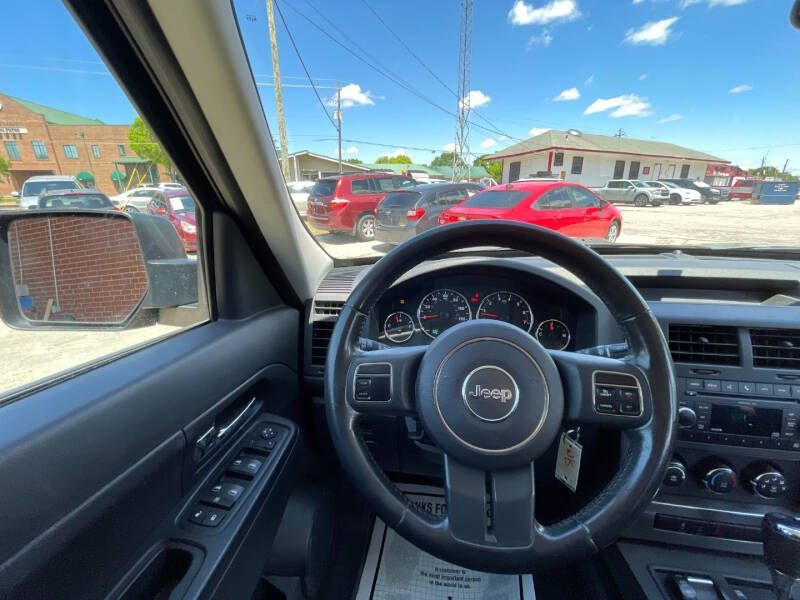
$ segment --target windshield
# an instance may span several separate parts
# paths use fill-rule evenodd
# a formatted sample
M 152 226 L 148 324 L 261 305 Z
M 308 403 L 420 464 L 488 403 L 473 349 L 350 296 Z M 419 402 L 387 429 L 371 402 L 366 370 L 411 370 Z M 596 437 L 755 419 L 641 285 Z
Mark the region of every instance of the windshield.
M 66 180 L 68 181 L 47 181 L 29 182 L 25 183 L 23 187 L 22 196 L 26 197 L 31 196 L 37 196 L 47 191 L 56 190 L 72 190 L 79 189 L 78 184 L 73 181 Z
M 172 212 L 178 214 L 194 213 L 195 209 L 195 204 L 193 198 L 187 194 L 182 196 L 172 196 L 168 198 Z
M 414 212 L 394 215 L 394 225 L 409 225 L 409 236 L 451 223 L 437 214 L 454 208 L 539 225 L 597 246 L 613 243 L 641 246 L 798 246 L 800 150 L 795 134 L 799 80 L 779 57 L 794 56 L 800 37 L 787 18 L 788 3 L 765 0 L 627 0 L 619 3 L 590 0 L 514 0 L 426 3 L 423 18 L 411 18 L 418 8 L 369 0 L 349 2 L 234 0 L 233 6 L 268 126 L 286 182 L 316 181 L 307 202 L 292 184 L 292 201 L 304 225 L 329 255 L 346 260 L 371 260 L 384 255 L 397 241 L 375 221 L 384 196 L 407 185 L 409 176 L 418 182 L 486 182 L 494 186 L 470 199 L 438 196 L 425 204 L 425 219 Z M 606 200 L 601 210 L 572 190 L 563 202 L 585 212 L 577 223 L 532 208 L 509 211 L 524 195 L 506 185 L 534 179 L 581 184 Z M 755 179 L 787 185 L 730 191 Z M 471 49 L 459 44 L 465 33 L 471 34 Z M 464 15 L 472 9 L 475 19 L 466 22 Z

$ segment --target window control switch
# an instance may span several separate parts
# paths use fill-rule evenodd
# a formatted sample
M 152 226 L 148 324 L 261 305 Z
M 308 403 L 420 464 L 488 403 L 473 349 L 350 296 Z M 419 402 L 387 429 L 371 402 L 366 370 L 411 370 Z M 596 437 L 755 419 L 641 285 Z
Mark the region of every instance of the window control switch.
M 263 461 L 257 458 L 244 456 L 240 456 L 232 462 L 228 469 L 229 472 L 240 475 L 251 477 L 255 475 L 261 467 Z
M 200 503 L 223 508 L 230 508 L 234 503 L 236 499 L 228 496 L 221 492 L 220 493 L 216 493 L 209 491 L 202 495 L 200 499 Z

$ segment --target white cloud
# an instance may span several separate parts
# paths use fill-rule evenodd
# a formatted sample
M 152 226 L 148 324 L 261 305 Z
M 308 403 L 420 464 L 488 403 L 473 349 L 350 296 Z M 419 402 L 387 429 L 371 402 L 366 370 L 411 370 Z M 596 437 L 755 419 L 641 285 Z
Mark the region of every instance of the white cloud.
M 594 75 L 592 73 L 584 82 L 584 86 L 588 86 L 591 85 L 594 79 Z
M 675 113 L 672 114 L 658 120 L 658 124 L 664 124 L 682 119 L 682 115 Z
M 546 132 L 550 130 L 550 128 L 533 128 L 529 130 L 528 134 L 529 136 L 534 137 Z
M 341 88 L 341 108 L 349 108 L 357 105 L 361 106 L 368 105 L 374 105 L 374 96 L 368 91 L 362 91 L 359 84 L 351 83 Z M 326 103 L 330 106 L 337 106 L 337 97 L 335 93 Z
M 633 4 L 636 5 L 640 4 L 644 2 L 644 0 L 633 0 Z
M 359 150 L 356 146 L 349 146 L 345 151 L 346 154 L 358 154 Z
M 522 0 L 516 0 L 508 14 L 508 20 L 515 25 L 546 25 L 552 23 L 571 21 L 580 17 L 581 13 L 576 0 L 552 0 L 538 8 Z
M 456 147 L 455 143 L 451 142 L 442 146 L 442 150 L 446 151 L 447 152 L 454 152 Z
M 607 99 L 599 98 L 593 102 L 590 106 L 585 109 L 584 114 L 587 115 L 606 111 L 611 109 L 615 109 L 610 114 L 612 117 L 617 118 L 628 116 L 637 116 L 642 117 L 651 114 L 649 110 L 651 106 L 647 99 L 634 94 L 627 94 Z
M 526 49 L 530 49 L 533 45 L 541 45 L 546 47 L 550 45 L 553 40 L 553 38 L 548 30 L 545 29 L 540 35 L 534 35 L 529 37 L 526 45 Z
M 737 94 L 750 91 L 754 88 L 749 84 L 742 84 L 737 86 L 730 89 L 728 93 L 733 94 Z
M 507 136 L 503 135 L 498 138 L 498 141 L 505 141 L 507 138 Z
M 744 4 L 749 0 L 706 0 L 710 8 L 718 6 L 727 7 L 736 6 Z M 681 0 L 679 4 L 679 8 L 684 9 L 690 6 L 703 2 L 705 0 Z
M 639 80 L 642 81 L 646 79 L 647 79 L 648 75 L 645 73 L 644 73 L 639 76 Z
M 554 102 L 565 101 L 571 101 L 579 99 L 581 95 L 579 91 L 576 87 L 571 87 L 573 88 L 566 89 L 560 92 L 553 100 Z
M 471 90 L 467 96 L 461 100 L 460 104 L 466 103 L 471 110 L 478 107 L 489 103 L 491 99 L 490 97 L 479 90 Z
M 655 45 L 664 45 L 673 33 L 672 27 L 679 17 L 673 17 L 656 21 L 648 22 L 638 29 L 631 28 L 626 32 L 625 41 L 634 45 L 646 44 Z
M 492 147 L 496 145 L 497 141 L 491 138 L 490 138 L 483 141 L 479 144 L 481 149 L 487 149 Z
M 388 153 L 387 156 L 392 157 L 396 157 L 402 155 L 407 155 L 406 150 L 402 148 L 398 148 L 393 151 Z

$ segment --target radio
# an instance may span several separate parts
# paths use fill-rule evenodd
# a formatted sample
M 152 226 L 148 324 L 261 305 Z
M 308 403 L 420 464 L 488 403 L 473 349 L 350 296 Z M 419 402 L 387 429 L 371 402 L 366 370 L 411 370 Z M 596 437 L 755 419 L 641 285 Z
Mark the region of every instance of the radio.
M 682 395 L 679 405 L 679 424 L 681 428 L 678 436 L 679 440 L 702 442 L 747 447 L 794 451 L 800 451 L 800 433 L 798 433 L 798 416 L 800 416 L 800 404 L 791 400 L 786 401 L 720 397 L 703 397 Z

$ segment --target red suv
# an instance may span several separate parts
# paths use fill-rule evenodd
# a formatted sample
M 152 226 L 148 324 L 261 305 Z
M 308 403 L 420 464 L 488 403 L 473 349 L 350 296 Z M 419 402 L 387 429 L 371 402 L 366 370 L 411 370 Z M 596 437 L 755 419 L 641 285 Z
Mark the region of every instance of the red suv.
M 195 204 L 193 199 L 185 188 L 171 188 L 157 191 L 148 202 L 148 213 L 165 217 L 173 224 L 187 252 L 196 252 L 197 248 L 196 237 L 196 227 Z
M 378 204 L 388 192 L 404 189 L 416 185 L 416 181 L 406 176 L 382 173 L 344 175 L 319 179 L 308 196 L 307 215 L 309 223 L 314 227 L 332 232 L 347 232 L 363 241 L 373 240 L 375 235 L 375 222 L 374 211 Z

